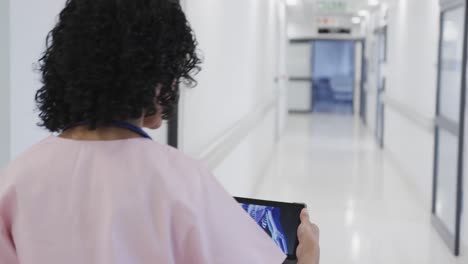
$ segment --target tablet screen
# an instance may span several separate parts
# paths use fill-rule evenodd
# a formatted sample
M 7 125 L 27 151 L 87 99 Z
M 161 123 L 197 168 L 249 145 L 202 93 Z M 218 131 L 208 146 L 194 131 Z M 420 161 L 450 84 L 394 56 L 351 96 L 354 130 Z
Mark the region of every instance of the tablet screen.
M 241 198 L 236 198 L 241 205 L 241 206 L 250 216 L 273 240 L 283 252 L 287 255 L 289 259 L 294 259 L 297 246 L 297 229 L 300 223 L 300 213 L 304 206 L 300 204 L 292 204 Z

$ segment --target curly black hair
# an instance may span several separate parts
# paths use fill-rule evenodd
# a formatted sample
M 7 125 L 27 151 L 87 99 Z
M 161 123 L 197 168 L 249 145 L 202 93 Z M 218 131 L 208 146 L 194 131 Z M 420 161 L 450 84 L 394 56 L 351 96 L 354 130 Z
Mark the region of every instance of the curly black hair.
M 156 114 L 160 106 L 163 118 L 168 120 L 177 105 L 179 94 L 179 84 L 182 80 L 188 85 L 195 85 L 194 75 L 200 70 L 200 60 L 197 54 L 197 43 L 192 30 L 179 4 L 170 0 L 67 0 L 65 7 L 59 16 L 57 24 L 47 36 L 46 49 L 39 61 L 39 69 L 42 75 L 42 86 L 35 95 L 41 121 L 39 125 L 53 132 L 60 132 L 74 124 L 84 122 L 92 129 L 110 124 L 114 121 L 123 121 Z M 156 95 L 156 87 L 160 87 L 160 94 Z

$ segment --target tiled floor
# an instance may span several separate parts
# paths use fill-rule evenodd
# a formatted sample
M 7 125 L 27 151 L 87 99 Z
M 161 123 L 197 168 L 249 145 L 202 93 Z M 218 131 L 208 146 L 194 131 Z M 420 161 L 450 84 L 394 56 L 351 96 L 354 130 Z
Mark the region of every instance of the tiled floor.
M 307 203 L 313 219 L 321 227 L 322 264 L 346 264 L 350 263 L 369 264 L 452 264 L 468 263 L 466 259 L 454 259 L 430 224 L 430 215 L 410 192 L 400 174 L 386 158 L 385 153 L 378 149 L 372 137 L 360 123 L 349 116 L 325 115 L 295 115 L 290 117 L 287 131 L 257 191 L 257 197 L 267 199 L 303 202 Z

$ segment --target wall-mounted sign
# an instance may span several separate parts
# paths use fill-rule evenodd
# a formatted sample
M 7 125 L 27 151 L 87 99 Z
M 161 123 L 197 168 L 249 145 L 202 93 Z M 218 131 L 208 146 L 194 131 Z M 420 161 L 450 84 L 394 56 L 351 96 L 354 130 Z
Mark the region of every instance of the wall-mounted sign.
M 340 12 L 346 12 L 347 10 L 347 1 L 341 0 L 319 0 L 318 3 L 318 10 L 321 12 L 331 13 Z
M 329 28 L 330 27 L 352 27 L 353 25 L 349 17 L 337 14 L 337 15 L 317 16 L 315 19 L 315 25 L 320 28 L 321 27 Z
M 320 16 L 316 18 L 316 23 L 318 27 L 334 27 L 339 26 L 339 20 L 337 17 L 329 16 Z

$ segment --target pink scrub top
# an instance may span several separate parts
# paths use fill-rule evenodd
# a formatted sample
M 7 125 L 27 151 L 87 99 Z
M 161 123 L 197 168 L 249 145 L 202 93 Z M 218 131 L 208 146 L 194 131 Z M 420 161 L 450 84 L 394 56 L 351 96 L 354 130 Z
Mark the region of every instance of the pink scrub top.
M 270 238 L 254 222 L 203 166 L 172 148 L 143 138 L 109 141 L 77 141 L 51 136 L 33 147 L 9 165 L 0 175 L 0 264 L 153 264 L 157 263 L 218 264 L 281 264 L 286 257 Z

